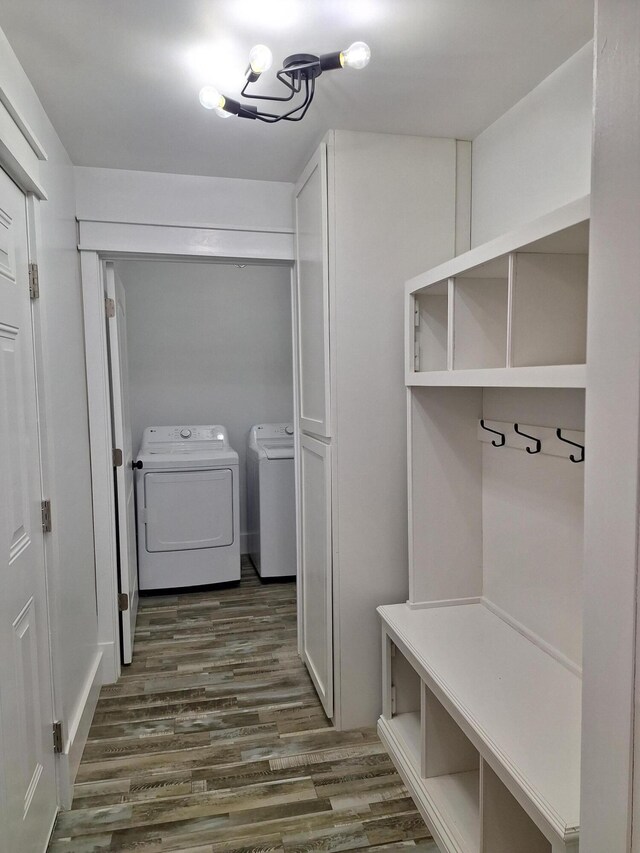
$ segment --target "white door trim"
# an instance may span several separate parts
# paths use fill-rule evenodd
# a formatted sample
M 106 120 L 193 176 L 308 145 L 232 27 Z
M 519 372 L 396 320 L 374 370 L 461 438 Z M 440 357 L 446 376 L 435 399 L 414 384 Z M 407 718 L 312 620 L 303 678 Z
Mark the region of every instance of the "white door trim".
M 116 517 L 113 484 L 111 410 L 104 296 L 104 263 L 113 260 L 166 260 L 285 264 L 293 266 L 293 235 L 279 232 L 257 231 L 238 231 L 157 225 L 115 223 L 90 223 L 80 221 L 79 227 L 86 356 L 90 441 L 98 619 L 98 641 L 103 657 L 103 684 L 116 682 L 121 673 L 117 575 Z M 88 231 L 87 225 L 97 226 Z
M 55 562 L 58 555 L 55 538 L 42 530 L 37 504 L 44 499 L 52 482 L 50 449 L 46 425 L 45 368 L 46 360 L 43 355 L 44 324 L 40 303 L 21 296 L 29 301 L 28 312 L 20 316 L 20 332 L 17 339 L 25 339 L 27 327 L 31 335 L 29 363 L 21 361 L 20 368 L 29 368 L 28 395 L 29 424 L 26 429 L 35 440 L 31 447 L 37 455 L 37 469 L 32 471 L 29 465 L 27 505 L 20 506 L 24 514 L 23 523 L 27 524 L 25 541 L 38 550 L 37 563 L 38 588 L 32 587 L 28 602 L 20 601 L 22 612 L 14 625 L 29 611 L 33 617 L 33 605 L 44 608 L 42 616 L 35 616 L 38 632 L 31 666 L 36 670 L 37 688 L 35 703 L 38 707 L 39 725 L 53 732 L 53 720 L 62 719 L 60 696 L 56 705 L 56 679 L 54 635 L 53 628 L 56 612 L 50 574 L 59 566 Z M 33 192 L 33 183 L 21 173 L 5 168 L 4 140 L 0 139 L 0 173 L 9 186 L 17 190 L 21 210 L 19 227 L 27 230 L 22 235 L 24 251 L 20 251 L 20 261 L 11 260 L 8 265 L 15 275 L 14 284 L 22 289 L 27 286 L 26 265 L 37 262 L 37 250 L 40 244 L 40 227 L 38 199 Z M 45 747 L 48 770 L 41 763 L 39 773 L 33 776 L 31 793 L 25 801 L 24 821 L 28 821 L 27 804 L 43 784 L 47 790 L 47 804 L 53 812 L 51 826 L 43 826 L 43 834 L 50 835 L 61 800 L 66 778 L 64 763 L 54 754 L 53 739 Z M 45 666 L 41 669 L 38 660 L 44 651 Z M 45 743 L 47 738 L 43 729 Z
M 26 195 L 32 194 L 39 199 L 46 199 L 47 195 L 40 181 L 39 161 L 48 160 L 46 152 L 21 112 L 17 104 L 6 89 L 0 83 L 0 166 Z
M 73 780 L 85 742 L 100 686 L 100 652 L 96 653 L 81 700 L 74 709 L 65 708 L 62 694 L 61 657 L 58 640 L 65 627 L 59 623 L 59 590 L 56 583 L 60 570 L 60 558 L 58 532 L 54 523 L 53 531 L 44 537 L 45 574 L 53 717 L 63 723 L 63 750 L 56 760 L 56 781 L 59 807 L 70 808 Z M 41 182 L 40 162 L 48 160 L 46 151 L 9 93 L 0 85 L 0 166 L 23 192 L 27 200 L 28 253 L 30 263 L 39 263 L 43 243 L 40 202 L 47 199 L 47 193 Z M 51 500 L 55 511 L 57 500 L 52 438 L 48 425 L 50 418 L 47 348 L 47 336 L 55 332 L 48 328 L 40 301 L 35 300 L 30 307 L 34 347 L 38 436 L 42 496 Z
M 80 220 L 79 225 L 79 247 L 81 251 L 92 251 L 112 257 L 125 254 L 186 257 L 194 259 L 208 258 L 227 259 L 241 259 L 245 261 L 293 261 L 293 235 L 287 232 L 247 230 L 193 226 L 167 225 Z
M 54 719 L 62 722 L 63 750 L 56 762 L 56 771 L 59 807 L 70 808 L 75 776 L 97 700 L 101 682 L 101 652 L 97 650 L 90 668 L 87 681 L 75 706 L 71 708 L 65 707 L 62 691 L 63 681 L 61 667 L 63 652 L 60 637 L 67 627 L 60 623 L 59 615 L 61 611 L 59 578 L 60 570 L 59 530 L 55 522 L 55 508 L 59 505 L 54 466 L 53 439 L 47 423 L 50 418 L 50 401 L 47 395 L 49 384 L 49 365 L 46 357 L 48 336 L 57 332 L 48 328 L 40 300 L 34 300 L 31 307 L 34 344 L 42 497 L 50 500 L 53 508 L 54 522 L 52 532 L 44 536 L 44 548 L 52 680 Z M 38 264 L 40 260 L 41 233 L 40 200 L 30 193 L 27 198 L 28 245 L 30 262 Z M 41 285 L 47 283 L 40 270 Z

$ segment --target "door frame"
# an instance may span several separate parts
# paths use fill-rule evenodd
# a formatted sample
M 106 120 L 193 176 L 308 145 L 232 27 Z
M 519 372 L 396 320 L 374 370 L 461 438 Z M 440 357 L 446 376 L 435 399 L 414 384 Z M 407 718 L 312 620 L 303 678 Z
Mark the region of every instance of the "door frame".
M 111 404 L 104 294 L 105 263 L 113 261 L 131 260 L 269 264 L 289 267 L 292 299 L 292 323 L 296 312 L 293 233 L 175 226 L 171 225 L 102 222 L 79 220 L 79 240 L 84 316 L 92 487 L 98 627 L 98 646 L 102 653 L 102 675 L 104 684 L 115 683 L 121 675 L 121 662 L 119 629 L 116 524 L 116 509 L 113 476 L 112 451 Z M 292 343 L 294 422 L 298 419 L 297 338 L 294 330 Z M 296 507 L 299 493 L 299 470 L 296 462 Z M 298 565 L 300 565 L 300 545 L 298 536 Z
M 47 153 L 22 113 L 17 100 L 0 85 L 0 100 L 6 109 L 6 115 L 0 121 L 0 169 L 5 172 L 25 196 L 28 259 L 30 263 L 39 264 L 43 245 L 40 203 L 48 198 L 46 190 L 41 181 L 40 164 L 48 160 Z M 54 720 L 63 722 L 63 751 L 55 756 L 57 809 L 70 807 L 75 772 L 84 743 L 83 733 L 86 722 L 84 714 L 73 719 L 66 718 L 61 694 L 62 680 L 57 640 L 63 627 L 57 619 L 59 591 L 55 584 L 60 565 L 57 529 L 54 525 L 52 532 L 43 536 L 44 568 L 46 594 L 46 627 L 49 661 L 49 686 Z M 33 341 L 36 391 L 36 412 L 38 435 L 37 447 L 39 466 L 41 497 L 56 503 L 55 482 L 53 475 L 52 447 L 53 437 L 48 425 L 47 414 L 49 410 L 46 340 L 51 331 L 48 327 L 41 302 L 32 299 L 30 316 Z M 95 659 L 94 677 L 99 670 L 100 660 Z

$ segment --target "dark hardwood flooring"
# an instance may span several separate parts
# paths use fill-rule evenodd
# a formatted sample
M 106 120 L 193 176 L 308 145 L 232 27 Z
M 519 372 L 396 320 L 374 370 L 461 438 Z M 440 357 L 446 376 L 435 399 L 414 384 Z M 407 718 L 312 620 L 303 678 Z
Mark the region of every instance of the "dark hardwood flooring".
M 244 560 L 241 586 L 220 590 L 143 598 L 140 606 L 132 665 L 124 669 L 119 684 L 103 687 L 78 775 L 72 809 L 59 815 L 48 853 L 103 853 L 110 851 L 157 853 L 237 853 L 368 850 L 373 851 L 438 851 L 373 728 L 337 733 L 326 719 L 296 648 L 295 584 L 260 582 L 248 560 Z

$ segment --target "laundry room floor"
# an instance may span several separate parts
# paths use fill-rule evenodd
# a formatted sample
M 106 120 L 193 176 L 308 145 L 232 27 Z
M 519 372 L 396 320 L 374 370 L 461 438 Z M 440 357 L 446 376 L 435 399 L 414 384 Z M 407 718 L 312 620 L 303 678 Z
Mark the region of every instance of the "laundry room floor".
M 241 586 L 212 591 L 141 598 L 132 665 L 124 668 L 119 684 L 103 687 L 77 778 L 72 809 L 59 815 L 48 853 L 101 853 L 105 851 L 208 853 L 291 853 L 295 851 L 406 850 L 438 852 L 373 728 L 337 733 L 327 720 L 296 649 L 296 595 L 294 582 L 261 584 L 248 559 L 243 557 Z

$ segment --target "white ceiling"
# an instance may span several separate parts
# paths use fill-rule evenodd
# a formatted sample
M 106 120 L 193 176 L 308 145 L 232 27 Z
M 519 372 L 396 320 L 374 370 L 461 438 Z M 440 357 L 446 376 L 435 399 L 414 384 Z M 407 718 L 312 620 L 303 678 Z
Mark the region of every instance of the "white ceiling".
M 338 128 L 472 139 L 592 37 L 593 0 L 2 0 L 0 23 L 75 164 L 129 169 L 274 180 L 295 180 L 313 148 L 327 129 Z M 303 122 L 271 125 L 236 118 L 222 119 L 199 106 L 198 90 L 209 82 L 233 98 L 239 94 L 250 47 L 262 41 L 274 50 L 274 67 L 259 83 L 270 92 L 279 86 L 271 75 L 287 54 L 299 52 L 321 53 L 341 49 L 360 39 L 370 43 L 373 57 L 367 69 L 326 72 L 318 81 L 315 100 Z

